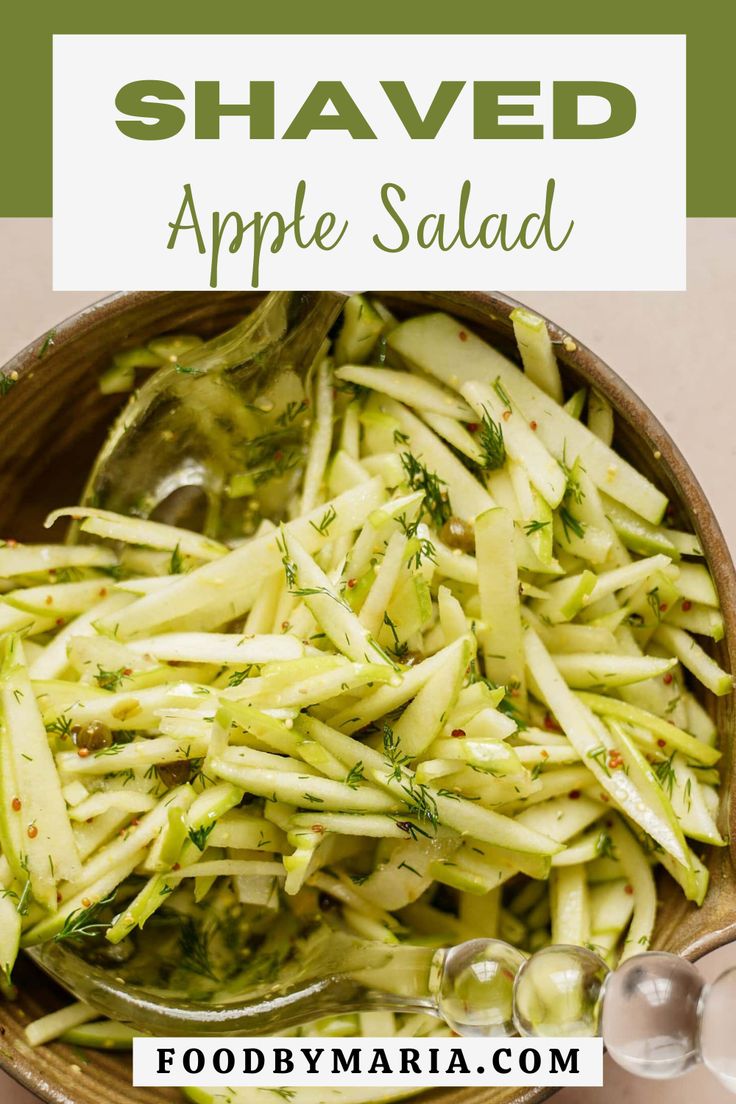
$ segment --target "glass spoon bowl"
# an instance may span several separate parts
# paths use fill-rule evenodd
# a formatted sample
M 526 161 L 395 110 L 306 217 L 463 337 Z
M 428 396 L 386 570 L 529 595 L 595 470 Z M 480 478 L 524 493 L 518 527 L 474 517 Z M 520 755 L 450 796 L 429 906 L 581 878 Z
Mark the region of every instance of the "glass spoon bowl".
M 423 1012 L 443 1018 L 459 1035 L 502 1036 L 514 1034 L 512 997 L 515 978 L 526 957 L 519 950 L 497 939 L 476 939 L 446 949 L 365 941 L 323 925 L 308 942 L 308 949 L 296 962 L 285 965 L 267 982 L 244 991 L 229 991 L 226 984 L 203 1002 L 167 994 L 165 990 L 134 985 L 115 975 L 114 969 L 93 965 L 67 947 L 53 942 L 29 949 L 32 958 L 50 975 L 101 1013 L 151 1034 L 220 1036 L 274 1034 L 317 1018 L 367 1009 L 389 1009 L 395 1012 Z
M 201 530 L 211 537 L 242 539 L 263 515 L 276 522 L 282 519 L 297 488 L 310 425 L 309 396 L 310 375 L 330 329 L 347 299 L 342 293 L 330 292 L 272 292 L 242 322 L 156 371 L 132 397 L 117 420 L 95 462 L 82 499 L 83 503 L 139 517 L 148 517 Z M 249 476 L 251 496 L 234 493 L 233 477 Z

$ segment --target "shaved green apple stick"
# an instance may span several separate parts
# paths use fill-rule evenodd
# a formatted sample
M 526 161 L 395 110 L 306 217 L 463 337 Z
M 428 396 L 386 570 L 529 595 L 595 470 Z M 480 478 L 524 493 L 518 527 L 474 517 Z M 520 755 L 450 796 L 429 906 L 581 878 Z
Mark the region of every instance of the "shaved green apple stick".
M 633 704 L 608 696 L 584 692 L 580 692 L 577 696 L 586 706 L 599 715 L 614 717 L 622 721 L 642 727 L 664 740 L 667 747 L 683 752 L 689 759 L 707 766 L 713 766 L 722 755 L 717 749 L 698 739 L 666 720 Z
M 259 592 L 264 578 L 280 570 L 281 556 L 278 531 L 273 531 L 257 537 L 212 563 L 206 564 L 178 578 L 161 592 L 146 595 L 118 614 L 109 615 L 99 621 L 100 630 L 123 639 L 146 635 L 169 624 L 177 618 L 197 612 L 203 612 L 227 595 L 227 610 L 219 618 L 218 625 L 247 612 Z M 286 532 L 297 537 L 307 551 L 315 551 L 328 541 L 359 528 L 367 515 L 384 503 L 386 495 L 381 478 L 375 477 L 286 525 Z M 331 523 L 325 527 L 324 516 L 332 516 Z
M 474 381 L 465 384 L 461 389 L 461 393 L 475 411 L 479 418 L 490 417 L 502 428 L 506 450 L 509 456 L 524 467 L 532 483 L 550 506 L 555 509 L 560 503 L 565 493 L 566 485 L 565 475 L 555 458 L 550 454 L 532 426 L 513 404 L 500 384 L 492 385 Z
M 321 361 L 318 369 L 315 390 L 314 417 L 310 437 L 308 454 L 303 479 L 300 514 L 307 514 L 317 506 L 323 477 L 327 466 L 332 445 L 334 404 L 332 374 L 330 361 L 326 358 Z
M 132 517 L 93 507 L 75 506 L 56 510 L 47 517 L 44 527 L 49 528 L 60 518 L 68 517 L 75 521 L 81 521 L 83 531 L 111 540 L 172 552 L 177 549 L 181 555 L 204 560 L 218 559 L 229 551 L 226 546 L 199 533 L 153 521 Z
M 299 808 L 311 808 L 315 810 L 370 812 L 399 812 L 402 803 L 374 787 L 366 785 L 350 786 L 344 783 L 310 774 L 301 775 L 289 772 L 248 767 L 224 758 L 212 760 L 211 768 L 218 777 L 241 787 L 248 792 L 273 800 L 281 801 Z
M 182 827 L 181 834 L 174 832 L 175 838 L 170 857 L 161 853 L 160 857 L 168 868 L 178 863 L 180 867 L 199 861 L 206 848 L 209 831 L 219 818 L 239 803 L 244 792 L 236 786 L 224 783 L 209 788 L 194 798 L 182 812 L 184 817 L 179 821 Z M 108 941 L 117 944 L 137 926 L 142 927 L 147 919 L 157 910 L 171 891 L 172 882 L 167 879 L 166 873 L 157 873 L 149 880 L 130 904 L 126 905 L 125 910 L 117 915 L 105 934 Z M 199 833 L 204 833 L 204 843 L 200 840 Z
M 555 655 L 555 663 L 569 687 L 583 689 L 600 687 L 608 689 L 628 685 L 649 679 L 661 677 L 676 666 L 678 660 L 646 656 L 598 653 L 569 653 Z
M 54 623 L 59 618 L 74 617 L 85 612 L 110 594 L 109 581 L 104 578 L 97 577 L 76 582 L 56 583 L 19 589 L 7 593 L 3 600 L 16 608 L 48 617 L 52 613 Z
M 456 393 L 442 388 L 436 384 L 412 374 L 390 369 L 347 365 L 338 369 L 335 374 L 337 378 L 380 392 L 406 405 L 419 410 L 423 413 L 430 412 L 471 423 L 475 418 L 472 409 L 458 398 Z
M 20 817 L 22 846 L 35 899 L 49 909 L 56 908 L 56 888 L 58 880 L 74 878 L 79 872 L 80 864 L 72 829 L 46 732 L 29 677 L 21 639 L 12 635 L 5 639 L 0 676 L 0 708 L 2 712 L 1 740 L 9 746 L 8 760 L 12 762 L 18 791 L 10 806 L 0 810 L 0 817 Z
M 510 317 L 526 375 L 542 390 L 560 405 L 563 401 L 563 389 L 558 366 L 545 320 L 522 306 L 512 311 Z
M 304 654 L 304 645 L 292 636 L 283 634 L 266 634 L 248 635 L 224 633 L 192 633 L 168 633 L 131 641 L 129 647 L 134 652 L 168 662 L 199 662 L 240 666 L 301 658 Z
M 359 702 L 343 707 L 328 719 L 331 725 L 348 733 L 352 733 L 403 705 L 416 695 L 423 685 L 441 671 L 447 658 L 448 649 L 444 648 L 416 665 L 403 671 L 398 685 L 390 684 L 379 688 Z M 475 637 L 468 636 L 473 653 L 475 649 Z
M 668 500 L 654 485 L 542 391 L 505 356 L 472 333 L 462 324 L 445 314 L 429 314 L 410 319 L 396 327 L 387 337 L 389 346 L 408 361 L 458 390 L 471 381 L 478 381 L 491 385 L 498 378 L 529 421 L 536 421 L 540 438 L 549 450 L 558 460 L 579 458 L 588 473 L 599 488 L 655 525 L 661 523 Z
M 14 542 L 0 543 L 0 580 L 31 574 L 40 574 L 68 568 L 103 568 L 115 566 L 118 560 L 112 550 L 100 546 L 88 545 L 67 546 L 63 545 L 25 545 Z
M 590 913 L 586 872 L 584 864 L 579 863 L 554 868 L 551 875 L 550 896 L 552 922 L 551 933 L 552 943 L 558 945 L 584 946 L 589 941 L 590 931 Z
M 522 709 L 525 701 L 525 679 L 518 575 L 513 543 L 514 524 L 510 514 L 502 507 L 485 512 L 476 519 L 476 552 L 481 612 L 484 627 L 481 634 L 486 674 L 490 679 L 509 688 Z
M 303 599 L 315 619 L 333 643 L 337 650 L 354 661 L 395 666 L 386 653 L 341 596 L 313 558 L 298 540 L 283 527 L 281 533 L 284 566 L 288 585 L 292 593 Z
M 302 716 L 298 722 L 300 729 L 310 735 L 348 767 L 352 767 L 361 762 L 371 778 L 398 800 L 418 812 L 419 817 L 434 827 L 442 824 L 464 835 L 472 835 L 483 841 L 525 852 L 543 855 L 555 854 L 561 848 L 551 840 L 520 825 L 512 819 L 472 803 L 454 793 L 415 783 L 413 771 L 366 746 L 360 744 L 313 717 Z
M 443 414 L 432 413 L 424 411 L 422 415 L 423 419 L 432 430 L 448 444 L 482 468 L 486 462 L 486 455 L 477 442 L 477 438 L 472 435 L 461 422 L 456 419 Z
M 656 632 L 654 639 L 675 656 L 701 683 L 719 697 L 731 692 L 733 688 L 733 676 L 723 670 L 685 630 L 662 623 Z
M 634 905 L 632 917 L 621 957 L 621 961 L 648 950 L 651 942 L 657 908 L 656 889 L 651 867 L 642 849 L 630 831 L 618 817 L 614 817 L 613 822 L 609 830 L 617 858 L 622 865 L 629 883 L 632 888 Z
M 435 678 L 427 681 L 404 711 L 394 727 L 394 735 L 405 755 L 414 756 L 422 754 L 439 734 L 457 700 L 473 652 L 467 637 L 461 637 L 446 649 L 444 663 Z
M 592 387 L 588 396 L 588 405 L 587 420 L 589 430 L 605 444 L 610 447 L 612 443 L 614 434 L 614 420 L 612 406 L 602 395 Z
M 358 618 L 362 625 L 376 638 L 379 634 L 389 602 L 399 579 L 408 542 L 404 534 L 397 531 L 391 535 L 382 560 L 376 567 L 376 575 L 363 603 Z
M 430 471 L 436 474 L 446 485 L 453 514 L 471 520 L 484 510 L 492 507 L 494 502 L 487 490 L 468 470 L 465 466 L 428 426 L 401 404 L 389 399 L 386 403 L 386 410 L 397 419 L 403 433 L 408 439 L 405 445 L 405 451 L 410 453 Z
M 0 889 L 0 975 L 4 975 L 7 984 L 11 984 L 11 975 L 20 947 L 21 925 L 21 916 L 18 909 L 19 899 L 18 895 L 6 889 Z
M 641 784 L 637 787 L 615 757 L 612 761 L 609 752 L 617 750 L 606 728 L 570 690 L 538 636 L 533 630 L 527 630 L 525 638 L 525 654 L 529 672 L 569 740 L 579 751 L 582 761 L 587 765 L 599 784 L 629 816 L 681 864 L 688 865 L 688 858 L 662 806 L 662 792 L 658 786 L 650 785 L 645 789 Z

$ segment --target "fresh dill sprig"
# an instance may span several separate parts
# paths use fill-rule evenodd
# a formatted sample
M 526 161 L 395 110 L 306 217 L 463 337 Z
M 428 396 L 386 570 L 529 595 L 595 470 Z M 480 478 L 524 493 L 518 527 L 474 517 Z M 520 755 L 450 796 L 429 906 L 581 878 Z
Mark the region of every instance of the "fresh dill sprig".
M 279 546 L 284 552 L 282 559 L 287 587 L 291 595 L 298 597 L 306 597 L 321 594 L 330 598 L 346 609 L 350 609 L 347 603 L 341 596 L 337 595 L 324 586 L 312 587 L 301 587 L 297 585 L 297 568 L 295 562 L 289 559 L 282 545 L 279 542 Z
M 399 782 L 405 795 L 404 802 L 420 821 L 426 821 L 436 828 L 439 822 L 439 818 L 436 803 L 426 784 L 417 783 L 412 773 L 404 768 L 411 758 L 401 751 L 400 743 L 389 723 L 383 723 L 383 743 L 384 757 L 390 769 L 389 780 Z
M 496 379 L 493 385 L 493 388 L 497 395 L 508 411 L 512 411 L 512 405 L 511 400 L 499 376 Z
M 595 760 L 608 777 L 610 777 L 610 771 L 607 764 L 607 748 L 602 744 L 596 747 L 591 749 L 586 753 L 588 757 Z
M 558 514 L 564 530 L 566 540 L 569 541 L 571 532 L 580 539 L 584 538 L 585 532 L 585 524 L 573 516 L 565 505 L 561 505 L 558 510 Z
M 67 916 L 61 929 L 53 938 L 54 942 L 60 942 L 67 939 L 77 940 L 95 935 L 108 928 L 109 924 L 98 921 L 98 917 L 102 910 L 113 902 L 115 896 L 114 892 L 108 896 L 84 908 L 78 909 Z
M 107 747 L 103 747 L 93 752 L 95 759 L 117 755 L 122 751 L 126 744 L 132 742 L 130 739 L 119 742 L 114 742 Z
M 320 535 L 325 536 L 329 533 L 330 527 L 337 517 L 337 512 L 331 504 L 326 510 L 318 524 L 311 520 L 309 525 L 317 531 Z
M 365 781 L 365 776 L 363 772 L 363 761 L 359 761 L 351 767 L 345 779 L 345 783 L 352 789 L 356 789 L 360 783 Z
M 244 669 L 233 671 L 229 677 L 227 684 L 229 688 L 237 687 L 241 685 L 243 681 L 250 677 L 252 671 L 257 665 L 250 663 Z
M 180 545 L 177 543 L 170 557 L 169 570 L 169 574 L 178 574 L 182 573 L 183 567 L 183 558 L 180 551 Z
M 292 589 L 296 584 L 296 564 L 288 558 L 288 556 L 284 550 L 284 555 L 282 557 L 282 562 L 284 569 L 287 588 Z
M 478 442 L 483 453 L 483 459 L 481 465 L 484 470 L 495 470 L 503 467 L 506 460 L 506 451 L 503 431 L 501 423 L 494 420 L 488 410 L 484 407 L 478 435 Z
M 429 538 L 417 537 L 418 545 L 410 557 L 408 565 L 413 566 L 414 570 L 418 570 L 422 562 L 426 559 L 436 564 L 436 547 Z
M 578 477 L 575 472 L 575 464 L 580 471 L 581 466 L 579 460 L 575 461 L 573 466 L 569 465 L 566 458 L 566 441 L 563 445 L 563 454 L 561 459 L 558 459 L 558 463 L 565 477 L 566 481 L 565 497 L 570 498 L 577 503 L 580 504 L 585 496 Z
M 214 820 L 212 823 L 195 828 L 191 827 L 188 833 L 189 838 L 200 852 L 204 852 L 207 846 L 208 839 L 215 826 Z
M 56 331 L 53 327 L 46 335 L 37 355 L 38 359 L 42 359 L 46 354 L 51 346 L 55 345 Z
M 413 776 L 405 774 L 401 787 L 405 794 L 404 802 L 419 820 L 428 822 L 433 828 L 437 828 L 439 824 L 439 816 L 435 799 L 428 787 L 424 784 L 416 782 Z M 437 791 L 442 796 L 449 796 L 443 791 Z
M 671 798 L 676 777 L 672 762 L 675 752 L 673 751 L 669 758 L 657 763 L 654 767 L 654 772 L 661 787 L 668 795 Z
M 652 590 L 648 591 L 646 595 L 647 602 L 657 623 L 661 621 L 661 605 L 659 593 L 659 589 L 656 585 Z
M 445 481 L 425 466 L 411 452 L 402 452 L 400 456 L 401 462 L 407 477 L 407 481 L 412 490 L 423 492 L 423 509 L 428 514 L 436 528 L 440 528 L 450 517 L 452 512 Z
M 183 919 L 179 940 L 180 960 L 178 964 L 180 969 L 217 981 L 217 977 L 213 969 L 210 957 L 210 951 L 211 933 L 208 928 L 198 924 L 190 917 Z
M 607 858 L 615 861 L 617 858 L 612 838 L 607 832 L 601 831 L 598 836 L 595 847 L 596 853 L 599 857 Z
M 393 652 L 399 659 L 407 652 L 408 646 L 406 642 L 399 639 L 398 632 L 395 623 L 390 616 L 387 611 L 384 611 L 383 624 L 387 626 L 393 638 Z
M 71 718 L 67 715 L 62 713 L 54 720 L 45 725 L 46 731 L 58 735 L 63 739 L 69 738 L 71 734 L 72 724 Z
M 129 668 L 123 667 L 113 670 L 107 670 L 98 664 L 97 667 L 97 674 L 94 676 L 98 686 L 102 689 L 113 692 L 117 691 L 121 686 L 125 679 L 130 677 L 131 672 Z
M 344 608 L 350 610 L 348 603 L 341 596 L 334 593 L 328 588 L 323 586 L 310 587 L 290 586 L 289 593 L 296 597 L 306 597 L 318 595 L 323 595 L 331 599 Z
M 428 559 L 436 564 L 436 548 L 430 539 L 419 535 L 419 521 L 408 522 L 405 514 L 401 513 L 396 519 L 408 541 L 417 540 L 418 546 L 409 559 L 409 563 L 418 569 L 423 559 Z
M 525 533 L 529 536 L 544 529 L 549 525 L 549 521 L 543 521 L 536 519 L 534 519 L 523 526 Z
M 391 779 L 399 781 L 402 779 L 403 769 L 404 765 L 409 762 L 411 757 L 402 753 L 399 740 L 394 734 L 393 728 L 386 722 L 383 723 L 383 747 L 384 757 L 391 768 Z
M 393 819 L 399 829 L 407 833 L 414 842 L 420 837 L 429 839 L 433 838 L 432 833 L 426 831 L 414 822 L 409 820 L 399 819 L 395 815 Z
M 418 541 L 418 548 L 409 557 L 409 564 L 413 564 L 416 571 L 424 559 L 437 564 L 437 550 L 428 537 L 419 537 L 419 521 L 406 521 L 406 513 L 399 513 L 396 520 L 401 527 L 407 541 Z
M 276 425 L 285 427 L 292 423 L 296 418 L 308 408 L 308 402 L 306 398 L 299 401 L 294 400 L 287 402 L 286 407 L 276 420 Z

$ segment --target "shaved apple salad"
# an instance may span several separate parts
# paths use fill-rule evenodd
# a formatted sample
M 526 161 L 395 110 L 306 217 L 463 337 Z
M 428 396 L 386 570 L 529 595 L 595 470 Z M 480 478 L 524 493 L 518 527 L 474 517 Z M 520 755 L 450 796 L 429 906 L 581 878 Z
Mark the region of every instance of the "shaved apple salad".
M 522 307 L 512 313 L 518 364 L 446 313 L 397 320 L 378 300 L 353 296 L 334 339 L 299 390 L 284 392 L 282 404 L 252 412 L 263 461 L 275 426 L 287 420 L 305 431 L 299 460 L 278 473 L 290 490 L 288 516 L 275 522 L 260 495 L 259 468 L 233 477 L 229 495 L 243 501 L 243 538 L 237 541 L 89 506 L 60 509 L 47 520 L 74 519 L 78 543 L 0 546 L 0 976 L 8 993 L 19 948 L 60 940 L 132 983 L 205 1001 L 222 992 L 274 991 L 291 957 L 325 924 L 369 940 L 439 947 L 474 937 L 499 936 L 529 953 L 550 943 L 589 945 L 611 964 L 649 947 L 656 918 L 655 874 L 663 866 L 689 900 L 701 905 L 709 882 L 702 849 L 725 844 L 718 827 L 719 738 L 704 699 L 731 692 L 732 681 L 707 648 L 724 635 L 718 597 L 696 536 L 670 524 L 666 496 L 614 449 L 614 413 L 592 388 L 566 392 L 546 324 Z M 133 1032 L 79 1003 L 28 1028 L 34 1044 L 59 1036 L 82 1045 L 127 1046 Z M 449 1030 L 429 1016 L 366 1011 L 307 1025 L 303 1033 L 430 1034 Z M 154 367 L 198 340 L 180 334 L 121 354 L 102 382 L 108 392 L 132 387 L 137 366 Z M 268 1090 L 231 1090 L 232 1103 L 267 1099 Z M 341 1090 L 340 1101 L 376 1099 L 371 1091 Z M 224 1101 L 228 1094 L 192 1089 L 195 1101 Z

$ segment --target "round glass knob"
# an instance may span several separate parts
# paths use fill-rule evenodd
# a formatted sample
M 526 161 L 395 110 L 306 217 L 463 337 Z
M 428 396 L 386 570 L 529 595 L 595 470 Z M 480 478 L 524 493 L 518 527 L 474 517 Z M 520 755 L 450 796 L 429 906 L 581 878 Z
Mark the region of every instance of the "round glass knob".
M 602 988 L 610 970 L 596 953 L 582 947 L 560 945 L 541 949 L 525 962 L 518 973 L 514 992 L 515 1010 L 514 1020 L 519 1034 L 526 1036 L 589 1037 L 598 1035 Z
M 513 1011 L 514 978 L 525 959 L 519 950 L 500 940 L 492 939 L 475 939 L 463 943 L 448 950 L 444 958 L 437 999 L 439 1012 L 451 1028 L 459 1034 L 466 1036 L 504 1037 L 514 1034 Z
M 732 1092 L 736 1092 L 736 1047 L 734 1043 L 734 1022 L 736 1015 L 736 966 L 723 973 L 712 983 L 704 988 L 701 1003 L 700 1043 L 701 1057 L 707 1068 Z
M 669 1078 L 681 1074 L 698 1061 L 698 1012 L 704 981 L 692 964 L 674 955 L 662 952 L 650 952 L 627 959 L 611 974 L 606 984 L 602 1018 L 603 1041 L 611 1056 L 619 1065 L 638 1076 L 653 1078 Z

